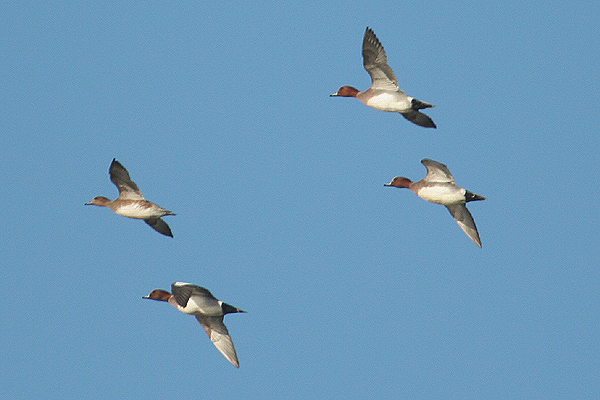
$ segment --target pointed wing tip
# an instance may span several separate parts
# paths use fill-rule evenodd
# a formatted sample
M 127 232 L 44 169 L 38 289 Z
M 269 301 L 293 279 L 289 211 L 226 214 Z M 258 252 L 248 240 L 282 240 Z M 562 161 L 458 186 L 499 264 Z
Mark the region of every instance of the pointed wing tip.
M 476 227 L 469 227 L 466 225 L 461 224 L 459 221 L 456 221 L 465 234 L 480 248 L 482 248 L 482 243 L 477 230 Z
M 425 158 L 420 161 L 424 166 L 431 166 L 439 169 L 440 168 L 446 168 L 447 170 L 447 166 L 444 164 L 434 160 L 426 158 Z
M 146 223 L 156 231 L 163 235 L 173 238 L 173 235 L 171 230 L 169 226 L 160 218 L 149 218 L 144 220 Z
M 430 117 L 425 114 L 415 110 L 403 113 L 400 113 L 404 118 L 413 123 L 419 126 L 426 128 L 437 128 L 436 124 L 433 121 Z
M 472 216 L 465 204 L 459 204 L 455 205 L 445 206 L 450 212 L 456 222 L 461 229 L 478 247 L 482 248 L 481 241 L 476 225 Z
M 467 227 L 466 224 L 464 228 L 459 222 L 459 225 L 461 228 L 474 243 L 480 248 L 482 248 L 481 240 L 478 233 L 477 229 L 475 226 L 471 227 Z
M 239 368 L 239 363 L 235 349 L 231 340 L 231 338 L 229 338 L 229 343 L 227 343 L 231 345 L 230 349 L 228 346 L 222 347 L 223 346 L 219 344 L 215 342 L 212 343 L 214 344 L 217 349 L 229 362 L 237 368 Z
M 237 352 L 236 354 L 234 347 L 233 350 L 233 354 L 227 354 L 220 349 L 218 347 L 218 349 L 227 360 L 233 365 L 237 368 L 241 367 L 240 366 L 239 361 L 237 357 Z

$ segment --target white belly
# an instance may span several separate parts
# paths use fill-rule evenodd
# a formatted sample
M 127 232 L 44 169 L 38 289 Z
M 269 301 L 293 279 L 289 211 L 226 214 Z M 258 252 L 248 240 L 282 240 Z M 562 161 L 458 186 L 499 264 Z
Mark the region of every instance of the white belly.
M 161 216 L 160 213 L 157 213 L 157 210 L 150 207 L 146 207 L 140 204 L 133 203 L 135 204 L 130 204 L 119 207 L 115 212 L 120 215 L 131 218 L 140 219 L 144 219 Z
M 385 93 L 380 93 L 368 99 L 364 103 L 371 107 L 382 111 L 395 112 L 406 112 L 411 110 L 411 101 L 406 95 L 402 95 L 397 92 L 391 92 L 387 93 L 383 92 Z
M 466 190 L 454 185 L 435 185 L 437 186 L 422 187 L 415 193 L 424 200 L 434 203 L 446 205 L 465 203 L 465 194 Z
M 201 297 L 197 300 L 192 296 L 188 301 L 186 307 L 179 309 L 183 312 L 189 314 L 200 314 L 204 316 L 220 316 L 224 314 L 220 305 L 221 301 L 215 301 L 207 300 Z

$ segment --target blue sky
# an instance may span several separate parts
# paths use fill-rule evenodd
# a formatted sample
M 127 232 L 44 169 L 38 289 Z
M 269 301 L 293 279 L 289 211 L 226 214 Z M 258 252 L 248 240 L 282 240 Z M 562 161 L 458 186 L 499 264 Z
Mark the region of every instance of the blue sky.
M 600 391 L 599 213 L 599 37 L 600 9 L 595 2 L 506 3 L 472 2 L 304 2 L 251 5 L 192 2 L 68 2 L 21 2 L 1 5 L 0 20 L 1 117 L 0 162 L 4 229 L 0 230 L 3 279 L 0 397 L 75 399 L 196 397 L 261 399 L 304 398 L 514 399 L 595 398 Z M 366 25 L 381 39 L 400 85 L 408 94 L 437 106 L 427 111 L 439 129 L 422 129 L 398 115 L 370 109 L 354 99 L 328 97 L 344 84 L 365 90 L 371 83 L 363 68 L 360 47 Z M 237 349 L 241 369 L 233 368 L 210 343 L 199 323 L 169 305 L 140 299 L 154 288 L 168 289 L 175 280 L 206 286 L 217 297 L 249 313 L 228 315 L 225 320 Z M 469 205 L 484 245 L 481 250 L 467 238 L 442 206 L 427 203 L 408 191 L 382 187 L 397 174 L 419 181 L 425 174 L 422 157 L 447 164 L 459 185 L 488 198 Z M 175 238 L 160 236 L 142 222 L 120 217 L 103 208 L 82 205 L 99 194 L 113 199 L 118 193 L 107 176 L 112 158 L 120 160 L 147 198 L 178 214 L 167 218 Z

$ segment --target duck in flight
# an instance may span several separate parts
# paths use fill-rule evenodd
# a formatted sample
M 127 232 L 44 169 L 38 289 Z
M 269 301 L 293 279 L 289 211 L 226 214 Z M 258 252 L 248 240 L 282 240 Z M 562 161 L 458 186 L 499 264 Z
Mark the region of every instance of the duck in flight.
M 117 214 L 130 218 L 137 219 L 142 219 L 155 230 L 166 236 L 173 237 L 171 230 L 161 217 L 168 215 L 175 215 L 174 213 L 146 200 L 138 187 L 131 179 L 127 170 L 114 158 L 109 169 L 110 180 L 116 185 L 119 191 L 119 196 L 115 201 L 102 196 L 97 196 L 85 205 L 94 205 L 107 207 Z
M 400 113 L 408 120 L 419 126 L 430 128 L 436 128 L 435 124 L 431 118 L 418 110 L 435 107 L 432 104 L 418 100 L 408 95 L 398 87 L 396 76 L 387 63 L 387 57 L 384 49 L 373 31 L 367 27 L 364 37 L 362 51 L 364 67 L 371 77 L 372 85 L 367 91 L 362 92 L 351 86 L 343 86 L 330 96 L 355 97 L 366 105 L 379 110 Z
M 182 282 L 174 282 L 171 287 L 171 293 L 161 289 L 154 289 L 149 295 L 142 298 L 168 302 L 180 311 L 184 313 L 194 315 L 198 321 L 203 327 L 213 344 L 222 354 L 225 358 L 235 366 L 239 368 L 239 361 L 232 340 L 226 327 L 223 322 L 224 316 L 229 313 L 244 313 L 246 312 L 215 298 L 207 289 L 193 284 Z
M 446 165 L 429 159 L 424 159 L 420 161 L 427 169 L 427 175 L 420 181 L 414 182 L 404 177 L 394 177 L 390 183 L 383 185 L 385 186 L 403 188 L 408 188 L 418 196 L 427 201 L 434 203 L 445 205 L 460 227 L 467 235 L 467 236 L 481 248 L 481 241 L 475 223 L 471 214 L 466 207 L 466 203 L 472 201 L 485 200 L 485 197 L 473 193 L 463 188 L 456 185 L 453 177 Z

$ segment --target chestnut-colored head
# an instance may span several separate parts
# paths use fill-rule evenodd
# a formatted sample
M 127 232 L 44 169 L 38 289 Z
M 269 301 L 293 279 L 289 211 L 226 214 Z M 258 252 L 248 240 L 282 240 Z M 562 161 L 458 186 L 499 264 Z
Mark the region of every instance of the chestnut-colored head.
M 167 301 L 171 297 L 171 293 L 161 289 L 154 289 L 149 295 L 142 297 L 145 299 L 151 299 L 161 301 Z
M 391 182 L 387 184 L 384 184 L 384 186 L 391 186 L 401 188 L 410 188 L 410 184 L 413 182 L 407 178 L 403 177 L 394 177 Z
M 343 86 L 339 88 L 339 90 L 335 93 L 330 95 L 330 97 L 334 97 L 338 96 L 343 97 L 356 97 L 359 91 L 356 88 L 348 86 Z
M 111 200 L 105 197 L 101 196 L 97 196 L 89 202 L 84 204 L 86 205 L 90 205 L 105 206 L 111 202 Z

